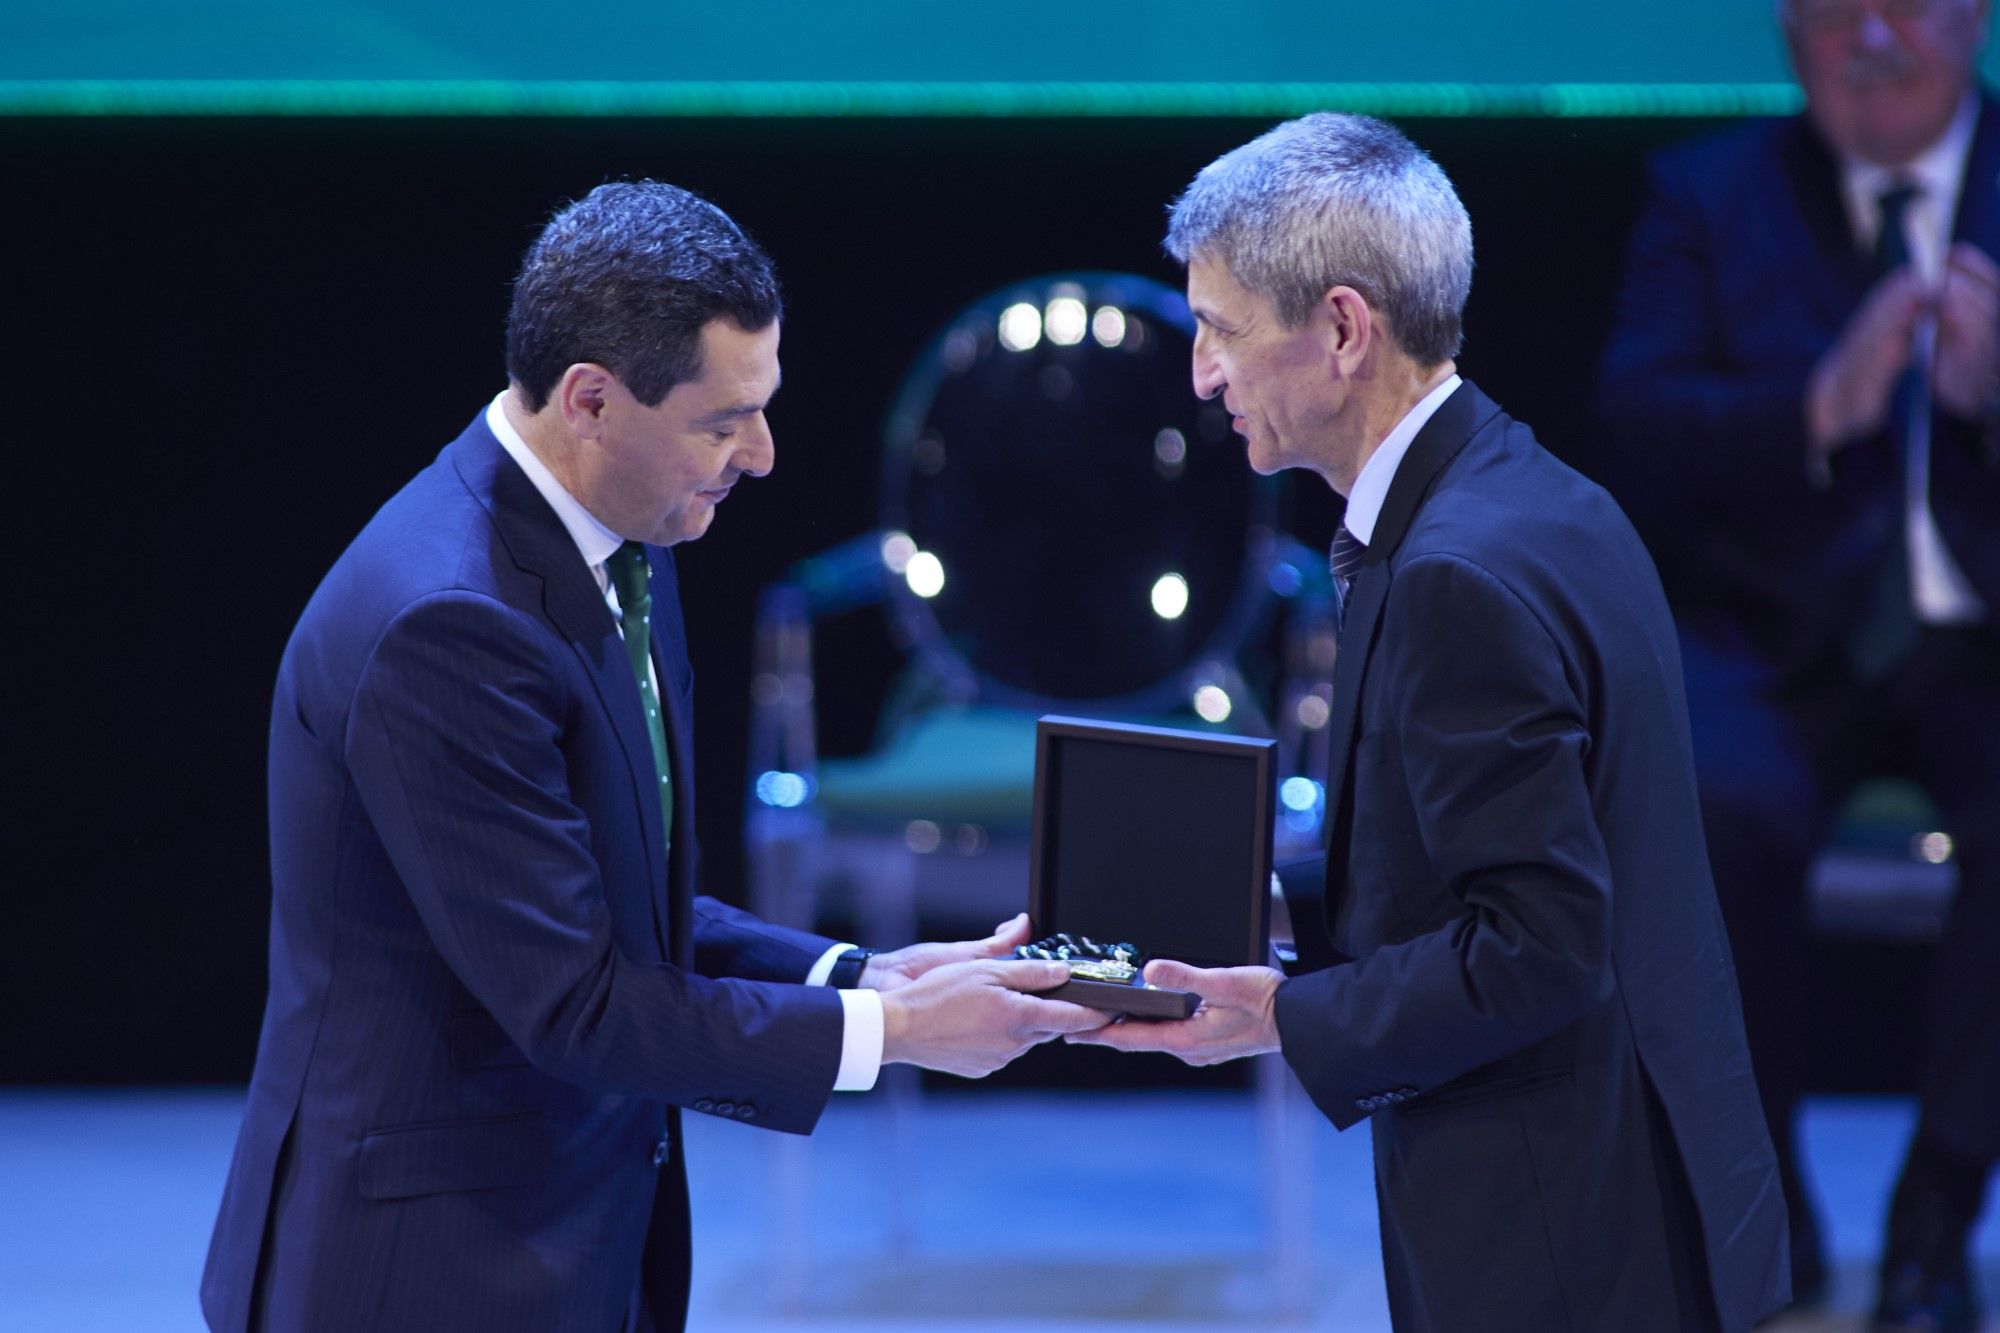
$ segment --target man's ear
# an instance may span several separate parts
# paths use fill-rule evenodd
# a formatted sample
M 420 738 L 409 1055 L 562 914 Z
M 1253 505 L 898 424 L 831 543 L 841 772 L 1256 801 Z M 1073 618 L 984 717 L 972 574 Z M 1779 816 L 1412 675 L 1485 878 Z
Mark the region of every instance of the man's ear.
M 593 363 L 576 363 L 565 371 L 552 396 L 569 430 L 580 438 L 594 438 L 601 433 L 615 376 L 604 367 Z
M 1364 297 L 1354 288 L 1342 285 L 1328 289 L 1314 313 L 1321 322 L 1323 345 L 1329 358 L 1344 377 L 1353 375 L 1366 358 L 1378 333 L 1377 317 Z

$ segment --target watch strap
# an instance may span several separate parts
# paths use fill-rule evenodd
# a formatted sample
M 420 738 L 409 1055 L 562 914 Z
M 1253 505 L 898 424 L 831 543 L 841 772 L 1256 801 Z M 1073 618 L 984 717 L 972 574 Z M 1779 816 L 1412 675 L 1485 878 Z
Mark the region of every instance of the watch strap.
M 826 980 L 826 986 L 841 989 L 857 989 L 867 961 L 874 956 L 874 951 L 860 948 L 852 948 L 836 958 Z

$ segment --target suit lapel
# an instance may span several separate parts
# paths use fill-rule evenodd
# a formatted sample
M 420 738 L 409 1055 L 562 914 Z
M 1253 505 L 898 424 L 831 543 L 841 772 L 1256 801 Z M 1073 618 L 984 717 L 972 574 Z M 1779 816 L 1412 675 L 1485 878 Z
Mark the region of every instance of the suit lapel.
M 1330 924 L 1338 916 L 1332 909 L 1344 878 L 1345 858 L 1341 830 L 1350 826 L 1341 814 L 1348 784 L 1366 666 L 1378 635 L 1392 582 L 1390 562 L 1423 499 L 1442 470 L 1500 409 L 1467 380 L 1442 404 L 1416 436 L 1399 464 L 1352 586 L 1346 620 L 1341 633 L 1333 677 L 1326 807 L 1335 841 L 1328 854 L 1327 919 Z
M 694 967 L 691 913 L 695 882 L 694 774 L 692 761 L 693 739 L 692 720 L 684 706 L 680 678 L 686 659 L 685 632 L 679 604 L 676 568 L 671 555 L 663 548 L 649 547 L 650 591 L 653 606 L 651 651 L 659 680 L 673 792 L 672 844 L 664 910 L 669 924 L 670 958 L 678 967 Z
M 2000 260 L 2000 104 L 1983 97 L 1968 154 L 1952 236 L 1953 241 L 1965 241 L 1977 246 L 1989 256 Z M 1980 439 L 1982 459 L 1988 467 L 2000 467 L 2000 421 L 1990 417 Z
M 1387 595 L 1389 579 L 1386 565 L 1364 563 L 1354 578 L 1336 657 L 1332 685 L 1330 748 L 1325 810 L 1337 813 L 1344 794 L 1358 716 L 1361 677 Z
M 545 612 L 575 654 L 613 726 L 623 750 L 645 849 L 648 893 L 663 954 L 665 922 L 661 907 L 666 880 L 665 833 L 660 811 L 651 742 L 623 642 L 606 601 L 559 518 L 486 427 L 482 413 L 454 445 L 460 475 L 484 504 L 517 567 L 542 579 Z
M 546 584 L 546 604 L 551 618 L 561 628 L 589 678 L 618 735 L 641 825 L 646 864 L 646 893 L 652 913 L 657 945 L 666 957 L 669 938 L 663 904 L 668 880 L 667 833 L 661 814 L 652 744 L 625 644 L 602 594 L 564 531 L 562 535 L 568 557 Z
M 1859 248 L 1843 194 L 1839 164 L 1830 148 L 1803 114 L 1791 121 L 1791 132 L 1782 144 L 1780 156 L 1789 186 L 1785 196 L 1795 203 L 1800 221 L 1819 262 L 1811 266 L 1817 306 L 1828 323 L 1837 327 L 1843 324 L 1870 287 L 1870 257 Z
M 1983 98 L 1968 153 L 1952 235 L 1952 239 L 1972 242 L 1992 257 L 2000 258 L 2000 105 Z

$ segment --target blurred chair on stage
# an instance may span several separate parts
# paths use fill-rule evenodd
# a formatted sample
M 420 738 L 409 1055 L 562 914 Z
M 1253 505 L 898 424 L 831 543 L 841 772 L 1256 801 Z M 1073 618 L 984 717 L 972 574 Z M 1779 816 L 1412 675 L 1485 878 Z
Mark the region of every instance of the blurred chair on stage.
M 762 596 L 757 633 L 746 836 L 753 906 L 771 921 L 836 921 L 870 947 L 932 931 L 980 934 L 1026 905 L 1036 717 L 1056 713 L 1274 737 L 1280 744 L 1279 859 L 1320 849 L 1325 738 L 1334 644 L 1327 558 L 1278 534 L 1274 483 L 1251 474 L 1221 406 L 1195 399 L 1189 380 L 1193 327 L 1183 295 L 1147 278 L 1078 271 L 1009 284 L 952 318 L 911 369 L 885 423 L 881 527 L 801 563 Z M 821 758 L 816 709 L 850 669 L 813 651 L 817 624 L 874 605 L 907 659 L 882 708 L 873 747 L 858 757 Z M 1260 1074 L 1268 1146 L 1284 1139 L 1285 1070 L 1273 1060 Z M 1273 1206 L 1302 1212 L 1303 1191 L 1286 1182 Z M 1273 1184 L 1304 1179 L 1272 1157 Z M 1303 1224 L 1275 1229 L 1279 1238 L 1306 1235 Z

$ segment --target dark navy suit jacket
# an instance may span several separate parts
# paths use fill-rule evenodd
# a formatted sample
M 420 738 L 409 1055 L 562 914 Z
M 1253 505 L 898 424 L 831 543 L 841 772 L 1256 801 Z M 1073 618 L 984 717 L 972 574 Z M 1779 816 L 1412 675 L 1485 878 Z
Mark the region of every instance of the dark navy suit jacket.
M 689 1231 L 677 1107 L 800 1133 L 811 1130 L 834 1084 L 843 1032 L 837 993 L 794 985 L 831 941 L 769 926 L 712 900 L 695 898 L 689 666 L 671 555 L 651 549 L 654 641 L 674 768 L 674 838 L 669 856 L 648 734 L 624 646 L 605 601 L 562 524 L 480 418 L 378 513 L 329 572 L 305 611 L 284 653 L 272 714 L 269 777 L 274 892 L 269 999 L 247 1106 L 201 1289 L 212 1327 L 294 1329 L 618 1330 L 640 1289 L 653 1327 L 678 1328 L 684 1318 Z
M 1710 1297 L 1726 1328 L 1744 1328 L 1789 1296 L 1785 1210 L 1746 1049 L 1733 966 L 1706 862 L 1674 630 L 1650 558 L 1610 497 L 1544 452 L 1529 433 L 1468 382 L 1422 428 L 1399 467 L 1352 589 L 1334 677 L 1325 917 L 1339 962 L 1287 981 L 1276 998 L 1283 1053 L 1319 1107 L 1342 1129 L 1372 1114 L 1389 1300 L 1399 1330 L 1682 1329 Z
M 1803 403 L 1812 368 L 1835 342 L 1871 287 L 1870 259 L 1857 246 L 1843 201 L 1837 159 L 1807 119 L 1753 122 L 1656 156 L 1601 377 L 1600 408 L 1616 444 L 1601 469 L 1661 559 L 1670 597 L 1691 628 L 1780 669 L 1806 668 L 1836 653 L 1869 597 L 1872 576 L 1903 531 L 1897 449 L 1888 430 L 1834 454 L 1830 487 L 1808 481 Z M 1931 503 L 1941 536 L 1986 605 L 2000 606 L 2000 445 L 1990 422 L 1965 421 L 1939 409 L 1932 418 Z M 1982 101 L 1952 232 L 2000 260 L 2000 106 Z

